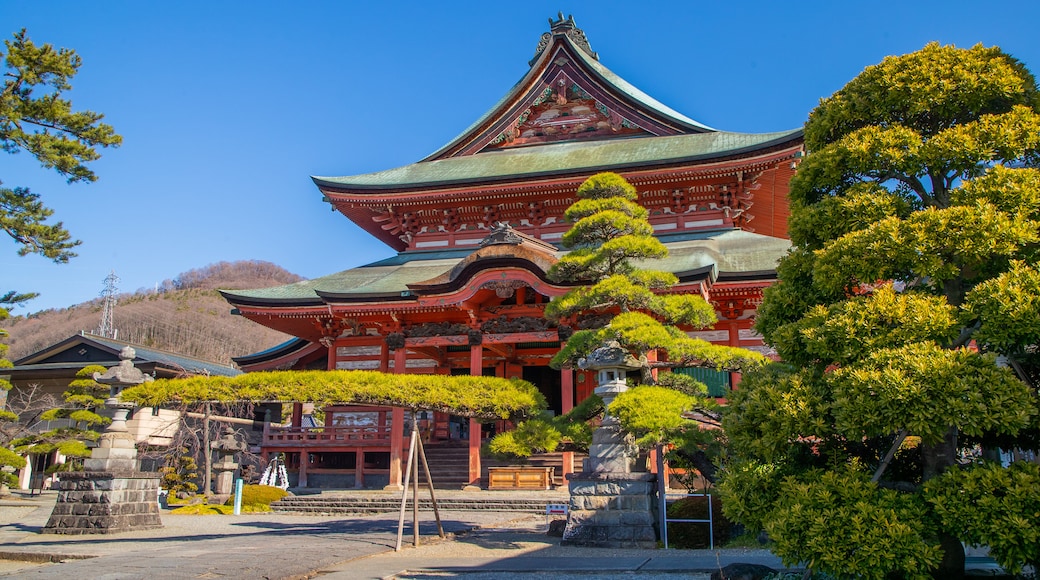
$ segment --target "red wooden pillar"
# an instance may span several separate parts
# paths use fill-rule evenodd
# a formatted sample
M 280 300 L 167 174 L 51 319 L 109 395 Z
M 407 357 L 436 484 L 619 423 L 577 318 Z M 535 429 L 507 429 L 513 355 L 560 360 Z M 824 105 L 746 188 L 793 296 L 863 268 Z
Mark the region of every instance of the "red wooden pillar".
M 572 410 L 574 405 L 574 387 L 573 380 L 574 376 L 573 369 L 566 367 L 561 370 L 561 410 L 564 415 Z
M 380 345 L 380 349 L 379 370 L 380 372 L 389 373 L 389 347 L 384 340 Z
M 480 487 L 481 477 L 481 462 L 480 457 L 481 435 L 481 425 L 476 419 L 470 419 L 469 426 L 468 452 L 469 458 L 469 464 L 468 475 L 469 485 Z M 483 372 L 483 349 L 481 344 L 471 345 L 470 368 L 470 376 L 481 376 Z
M 291 423 L 291 427 L 296 428 L 301 428 L 302 424 L 303 404 L 299 402 L 294 402 L 292 405 Z
M 403 490 L 402 477 L 402 452 L 404 437 L 404 409 L 395 407 L 391 411 L 390 457 L 389 481 L 385 489 L 392 490 Z M 394 363 L 393 374 L 404 374 L 406 370 L 406 349 L 402 347 L 394 350 Z M 389 372 L 389 346 L 384 342 L 381 347 L 380 360 L 380 369 Z M 363 459 L 359 456 L 358 461 Z
M 334 339 L 328 348 L 327 361 L 327 370 L 337 370 L 337 361 L 338 349 L 337 344 Z
M 407 374 L 406 364 L 407 358 L 406 353 L 407 353 L 406 349 L 402 347 L 394 350 L 394 369 L 393 374 Z
M 388 484 L 385 489 L 390 490 L 403 490 L 402 473 L 401 467 L 404 441 L 404 408 L 394 407 L 391 412 L 390 433 L 390 455 L 389 478 Z
M 567 475 L 574 472 L 573 470 L 574 460 L 574 451 L 565 451 L 561 453 L 562 457 L 562 472 L 561 476 L 563 481 L 567 483 Z
M 481 437 L 481 424 L 478 420 L 471 418 L 469 422 L 469 471 L 468 475 L 469 485 L 479 487 L 481 483 L 481 463 L 480 459 Z

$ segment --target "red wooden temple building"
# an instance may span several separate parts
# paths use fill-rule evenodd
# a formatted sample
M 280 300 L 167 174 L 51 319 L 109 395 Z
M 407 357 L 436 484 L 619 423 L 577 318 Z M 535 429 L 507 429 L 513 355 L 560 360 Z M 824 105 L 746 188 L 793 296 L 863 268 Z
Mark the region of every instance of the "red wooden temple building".
M 298 338 L 273 349 L 235 359 L 244 370 L 297 369 L 374 369 L 394 373 L 480 374 L 522 378 L 538 385 L 555 413 L 563 413 L 593 392 L 594 373 L 551 369 L 547 363 L 572 330 L 547 324 L 542 314 L 545 304 L 568 289 L 550 282 L 544 274 L 561 253 L 558 242 L 569 226 L 562 217 L 583 180 L 600 171 L 619 172 L 636 187 L 658 237 L 671 255 L 646 266 L 675 273 L 681 283 L 668 291 L 699 293 L 716 306 L 719 321 L 713 329 L 690 334 L 716 343 L 766 350 L 750 325 L 764 288 L 775 281 L 775 265 L 791 246 L 786 233 L 788 184 L 803 151 L 801 130 L 752 135 L 715 130 L 666 107 L 603 66 L 572 18 L 561 16 L 541 38 L 528 72 L 500 101 L 459 136 L 428 157 L 410 165 L 363 175 L 313 178 L 326 202 L 398 253 L 389 258 L 324 277 L 280 287 L 222 293 L 242 316 Z M 267 432 L 263 454 L 284 453 L 298 485 L 320 487 L 377 487 L 400 484 L 405 410 L 347 406 L 326 408 L 323 425 L 309 428 L 297 404 L 290 427 Z M 469 452 L 453 483 L 478 484 L 481 477 L 479 446 L 495 427 L 437 413 L 418 417 L 431 447 L 456 446 Z M 722 396 L 734 381 L 727 373 L 688 369 Z

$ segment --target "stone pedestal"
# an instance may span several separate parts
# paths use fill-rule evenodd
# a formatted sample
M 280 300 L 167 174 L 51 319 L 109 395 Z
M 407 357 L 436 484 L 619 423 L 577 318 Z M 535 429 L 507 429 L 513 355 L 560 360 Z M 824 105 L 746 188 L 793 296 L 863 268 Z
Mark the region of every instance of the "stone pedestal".
M 600 473 L 569 473 L 570 510 L 561 545 L 615 548 L 655 548 L 657 539 L 655 523 L 656 499 L 656 475 L 648 473 Z
M 137 472 L 72 472 L 61 474 L 58 498 L 49 520 L 41 532 L 55 534 L 105 534 L 157 528 L 162 527 L 157 500 L 160 480 L 155 473 Z

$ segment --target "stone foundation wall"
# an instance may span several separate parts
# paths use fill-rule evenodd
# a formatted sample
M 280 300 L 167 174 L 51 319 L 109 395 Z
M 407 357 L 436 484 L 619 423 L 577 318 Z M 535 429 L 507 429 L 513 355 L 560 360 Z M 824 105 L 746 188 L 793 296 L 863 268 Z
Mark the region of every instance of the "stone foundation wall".
M 50 517 L 42 532 L 57 534 L 104 534 L 162 527 L 157 500 L 160 480 L 158 474 L 139 472 L 73 472 L 61 474 L 57 501 Z
M 567 476 L 570 493 L 570 511 L 561 544 L 613 548 L 655 548 L 657 539 L 656 526 L 656 475 L 645 473 L 578 473 Z

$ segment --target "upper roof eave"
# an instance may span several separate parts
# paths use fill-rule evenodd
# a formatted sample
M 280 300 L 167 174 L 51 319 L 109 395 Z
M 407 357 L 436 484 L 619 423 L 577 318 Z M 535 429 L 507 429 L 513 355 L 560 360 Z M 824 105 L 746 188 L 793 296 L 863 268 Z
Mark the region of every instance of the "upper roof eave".
M 721 132 L 595 141 L 557 143 L 421 162 L 373 173 L 339 177 L 311 176 L 314 183 L 324 191 L 378 192 L 392 190 L 457 186 L 547 177 L 577 176 L 607 170 L 620 171 L 706 161 L 742 155 L 800 140 L 804 131 L 800 129 L 762 134 Z M 732 142 L 733 146 L 713 147 L 727 141 Z

